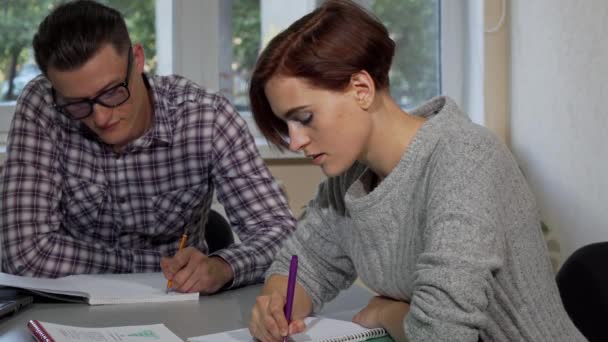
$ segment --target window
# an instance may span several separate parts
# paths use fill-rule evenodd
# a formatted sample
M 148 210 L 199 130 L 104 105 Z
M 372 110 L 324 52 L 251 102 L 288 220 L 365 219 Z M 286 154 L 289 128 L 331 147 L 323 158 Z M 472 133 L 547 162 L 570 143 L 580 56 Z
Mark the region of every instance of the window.
M 400 0 L 374 0 L 363 2 L 388 28 L 392 39 L 396 42 L 397 50 L 390 76 L 392 95 L 404 108 L 410 108 L 440 93 L 439 62 L 439 4 L 437 0 L 404 1 Z M 233 102 L 240 111 L 248 111 L 247 82 L 259 51 L 275 34 L 298 18 L 314 8 L 314 2 L 301 1 L 298 5 L 289 7 L 290 14 L 286 14 L 285 7 L 281 2 L 261 0 L 264 5 L 260 11 L 260 0 L 232 0 L 232 55 L 231 74 L 233 82 L 230 94 Z
M 5 142 L 14 108 L 15 101 L 27 83 L 41 73 L 34 60 L 32 45 L 32 38 L 37 29 L 38 25 L 44 18 L 62 0 L 42 0 L 30 1 L 8 0 L 2 2 L 0 6 L 0 144 Z M 141 42 L 146 50 L 147 58 L 146 70 L 153 73 L 156 69 L 155 18 L 155 0 L 135 0 L 131 1 L 113 0 L 100 0 L 98 1 L 117 9 L 123 13 L 133 42 Z
M 175 73 L 185 76 L 206 87 L 220 91 L 229 97 L 249 124 L 264 158 L 281 158 L 299 156 L 294 154 L 283 155 L 266 145 L 265 139 L 259 134 L 249 112 L 247 97 L 248 79 L 257 54 L 274 35 L 297 19 L 315 8 L 323 0 L 306 0 L 290 1 L 287 7 L 285 0 L 212 0 L 198 1 L 176 0 L 99 0 L 123 11 L 134 42 L 143 42 L 147 54 L 148 70 L 161 74 Z M 388 28 L 392 37 L 397 43 L 397 50 L 390 76 L 392 96 L 406 109 L 411 108 L 434 95 L 441 93 L 450 95 L 467 111 L 474 115 L 475 109 L 481 110 L 484 97 L 480 96 L 482 58 L 481 37 L 483 31 L 481 22 L 482 2 L 463 0 L 355 0 L 376 14 Z M 24 32 L 29 45 L 36 25 L 57 0 L 41 0 L 24 2 L 16 0 L 6 0 L 0 7 L 0 46 L 5 46 L 9 32 Z M 0 103 L 0 149 L 10 124 L 14 103 Z M 31 68 L 31 52 L 26 49 L 20 53 L 17 69 L 29 77 L 35 72 Z M 23 26 L 9 28 L 18 12 L 24 14 L 29 7 L 29 20 L 20 19 Z M 7 60 L 0 56 L 0 80 L 7 72 Z
M 276 34 L 307 13 L 313 10 L 316 6 L 316 0 L 302 0 L 291 2 L 287 8 L 284 1 L 278 0 L 232 0 L 231 17 L 231 26 L 232 38 L 230 42 L 232 51 L 232 62 L 229 76 L 232 81 L 226 95 L 232 100 L 239 112 L 245 119 L 256 140 L 258 147 L 265 158 L 280 158 L 301 157 L 300 155 L 286 151 L 282 155 L 268 145 L 265 139 L 258 130 L 250 110 L 248 98 L 248 82 L 258 54 Z
M 439 10 L 439 0 L 421 0 L 413 1 L 391 0 L 366 0 L 359 2 L 377 16 L 387 27 L 397 47 L 390 78 L 392 95 L 403 108 L 411 108 L 440 93 L 441 88 L 439 42 L 440 33 Z M 251 116 L 247 96 L 248 81 L 258 53 L 272 37 L 296 20 L 316 7 L 316 1 L 304 1 L 292 2 L 287 8 L 282 0 L 232 0 L 232 37 L 230 42 L 232 50 L 231 65 L 227 75 L 232 81 L 232 85 L 226 90 L 239 112 L 244 116 L 257 139 L 258 144 L 266 155 L 277 156 L 266 149 L 266 143 L 257 130 Z
M 439 44 L 440 34 L 439 9 L 439 0 L 431 0 L 405 1 L 399 0 L 375 0 L 370 2 L 369 7 L 386 26 L 391 37 L 396 42 L 396 54 L 394 58 L 390 74 L 391 95 L 403 109 L 412 108 L 440 93 L 441 89 Z
M 232 80 L 232 86 L 229 93 L 236 108 L 240 111 L 249 111 L 248 94 L 248 82 L 253 67 L 260 50 L 261 43 L 262 21 L 260 17 L 260 0 L 233 0 L 232 5 L 232 36 L 231 40 L 232 50 L 232 56 L 231 71 L 229 76 Z

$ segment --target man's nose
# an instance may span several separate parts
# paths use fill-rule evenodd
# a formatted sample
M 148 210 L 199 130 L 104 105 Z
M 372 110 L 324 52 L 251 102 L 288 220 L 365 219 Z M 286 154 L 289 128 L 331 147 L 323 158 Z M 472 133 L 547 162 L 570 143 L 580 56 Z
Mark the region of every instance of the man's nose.
M 102 128 L 106 126 L 110 123 L 112 116 L 113 108 L 109 108 L 96 103 L 93 107 L 93 112 L 94 122 L 96 126 Z

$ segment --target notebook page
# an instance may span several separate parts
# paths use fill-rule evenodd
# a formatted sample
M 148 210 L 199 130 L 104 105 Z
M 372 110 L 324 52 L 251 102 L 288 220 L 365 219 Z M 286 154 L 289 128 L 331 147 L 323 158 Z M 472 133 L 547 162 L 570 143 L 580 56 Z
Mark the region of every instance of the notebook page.
M 319 317 L 307 317 L 305 321 L 307 328 L 305 332 L 290 336 L 290 341 L 299 342 L 308 342 L 328 340 L 334 338 L 345 336 L 360 334 L 370 331 L 370 330 L 352 322 Z M 214 334 L 187 338 L 189 342 L 252 342 L 254 341 L 247 328 Z
M 76 275 L 65 278 L 70 278 L 82 288 L 87 289 L 88 295 L 88 301 L 90 305 L 105 304 L 141 303 L 160 302 L 165 302 L 195 300 L 199 299 L 199 293 L 180 293 L 172 291 L 168 293 L 165 292 L 167 282 L 162 273 L 137 273 L 133 274 L 114 274 L 92 275 Z
M 154 273 L 109 274 L 75 275 L 54 279 L 25 277 L 12 275 L 0 272 L 0 285 L 3 285 L 37 291 L 76 296 L 87 298 L 88 303 L 92 305 L 105 304 L 116 304 L 156 302 L 165 302 L 195 300 L 199 299 L 199 293 L 179 293 L 175 292 L 165 293 L 166 281 L 161 272 Z

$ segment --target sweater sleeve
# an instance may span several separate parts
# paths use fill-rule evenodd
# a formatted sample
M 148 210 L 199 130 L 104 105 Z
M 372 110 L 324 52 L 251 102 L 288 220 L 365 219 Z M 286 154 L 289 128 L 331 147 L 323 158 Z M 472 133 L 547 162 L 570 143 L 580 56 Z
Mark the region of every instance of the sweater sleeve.
M 475 161 L 469 160 L 465 157 L 456 162 L 440 161 L 429 187 L 429 196 L 427 200 L 427 220 L 423 238 L 424 247 L 416 263 L 414 289 L 409 312 L 404 322 L 406 334 L 410 341 L 449 341 L 476 342 L 479 338 L 479 331 L 487 320 L 486 311 L 493 290 L 491 285 L 493 275 L 503 264 L 504 242 L 502 223 L 503 202 L 500 197 L 503 190 L 500 167 L 504 165 L 500 159 L 488 154 Z
M 312 299 L 314 312 L 320 311 L 325 303 L 335 298 L 340 290 L 350 287 L 356 278 L 356 272 L 352 262 L 341 245 L 339 235 L 336 228 L 340 223 L 344 204 L 339 182 L 334 179 L 330 179 L 320 185 L 317 195 L 309 204 L 305 213 L 299 221 L 296 231 L 287 241 L 278 254 L 274 262 L 268 271 L 267 276 L 274 274 L 288 275 L 291 255 L 298 255 L 299 262 L 298 267 L 297 281 L 305 289 Z

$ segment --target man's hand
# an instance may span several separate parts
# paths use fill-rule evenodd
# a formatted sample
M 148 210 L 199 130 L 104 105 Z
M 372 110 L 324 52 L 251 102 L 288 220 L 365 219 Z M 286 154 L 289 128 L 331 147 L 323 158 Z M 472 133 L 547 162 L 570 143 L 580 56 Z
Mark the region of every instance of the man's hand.
M 381 327 L 386 329 L 387 331 L 395 341 L 406 341 L 403 322 L 409 310 L 409 304 L 405 302 L 393 300 L 385 297 L 376 296 L 370 300 L 367 306 L 353 317 L 353 322 L 368 328 L 374 328 Z
M 209 257 L 193 247 L 189 247 L 177 252 L 174 257 L 162 257 L 160 265 L 165 277 L 173 282 L 173 289 L 180 292 L 201 292 L 209 294 L 216 292 L 227 283 L 233 279 L 234 275 L 232 269 L 228 263 L 221 258 L 216 256 Z

